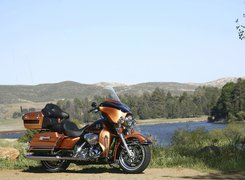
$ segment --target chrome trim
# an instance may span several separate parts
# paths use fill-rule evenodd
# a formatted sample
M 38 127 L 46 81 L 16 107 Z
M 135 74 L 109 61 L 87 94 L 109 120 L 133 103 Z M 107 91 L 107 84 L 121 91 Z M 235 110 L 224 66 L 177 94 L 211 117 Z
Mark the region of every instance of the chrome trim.
M 73 157 L 77 157 L 82 150 L 83 146 L 87 143 L 85 141 L 82 145 L 77 148 L 76 153 Z
M 76 157 L 69 157 L 53 156 L 39 156 L 29 155 L 25 155 L 25 158 L 33 160 L 49 161 L 53 161 L 66 160 L 75 160 L 73 161 L 80 160 L 84 160 Z
M 108 157 L 109 151 L 108 138 L 107 134 L 106 136 L 105 134 L 104 141 L 105 147 L 106 157 Z
M 40 136 L 39 140 L 42 140 L 40 141 L 45 140 L 50 140 L 52 138 L 49 136 Z

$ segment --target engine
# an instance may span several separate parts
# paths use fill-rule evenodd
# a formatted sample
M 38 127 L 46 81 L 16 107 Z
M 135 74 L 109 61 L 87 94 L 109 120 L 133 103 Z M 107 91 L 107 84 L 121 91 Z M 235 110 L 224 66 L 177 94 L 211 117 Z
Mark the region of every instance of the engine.
M 94 145 L 98 144 L 99 140 L 98 142 L 99 137 L 98 139 L 98 134 L 90 133 L 88 133 L 84 135 L 84 138 L 90 145 Z
M 76 152 L 74 156 L 82 160 L 94 160 L 98 158 L 101 154 L 102 152 L 101 148 L 99 144 L 99 140 L 98 134 L 90 133 L 88 133 L 84 135 L 84 139 L 87 141 L 82 144 L 82 145 L 76 148 Z

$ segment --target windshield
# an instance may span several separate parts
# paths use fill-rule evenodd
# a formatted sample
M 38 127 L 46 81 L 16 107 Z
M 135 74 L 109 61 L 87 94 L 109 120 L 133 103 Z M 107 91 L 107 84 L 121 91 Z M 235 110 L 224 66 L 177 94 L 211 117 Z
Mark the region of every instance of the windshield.
M 121 102 L 121 101 L 118 96 L 116 92 L 112 86 L 106 86 L 102 88 L 102 91 L 101 91 L 99 96 L 95 96 L 95 99 L 93 99 L 97 102 L 101 102 L 105 101 L 110 100 Z
M 108 100 L 113 100 L 121 102 L 116 92 L 113 87 L 109 86 L 105 87 L 105 90 L 108 91 Z

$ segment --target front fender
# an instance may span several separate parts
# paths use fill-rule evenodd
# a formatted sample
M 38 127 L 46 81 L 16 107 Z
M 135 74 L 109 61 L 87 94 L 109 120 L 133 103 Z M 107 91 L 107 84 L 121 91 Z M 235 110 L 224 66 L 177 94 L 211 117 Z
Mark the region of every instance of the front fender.
M 152 141 L 144 136 L 140 134 L 131 134 L 124 136 L 125 141 L 126 140 L 130 140 L 131 139 L 134 141 L 132 142 L 137 142 L 143 145 L 147 145 L 152 144 Z M 122 143 L 120 139 L 119 140 L 115 147 L 114 162 L 117 159 L 119 151 L 119 148 Z
M 141 145 L 146 144 L 144 145 L 148 144 L 152 144 L 152 141 L 144 136 L 140 134 L 131 134 L 124 136 L 124 138 L 125 140 L 130 139 L 134 139 L 134 143 L 136 139 L 137 140 L 138 140 L 140 144 L 143 144 Z

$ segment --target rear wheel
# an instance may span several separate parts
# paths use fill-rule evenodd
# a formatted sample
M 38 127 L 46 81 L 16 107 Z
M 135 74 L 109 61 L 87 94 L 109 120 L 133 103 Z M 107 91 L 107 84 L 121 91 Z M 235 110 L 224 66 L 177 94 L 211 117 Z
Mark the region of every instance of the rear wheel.
M 119 158 L 119 164 L 123 171 L 129 173 L 140 173 L 146 169 L 151 159 L 151 153 L 149 145 L 133 144 L 135 145 L 128 145 L 130 151 L 132 152 L 133 156 L 129 156 L 125 148 L 120 151 Z
M 63 171 L 67 169 L 70 163 L 69 161 L 64 160 L 60 160 L 58 161 L 41 161 L 41 163 L 44 169 L 49 172 L 59 172 Z

